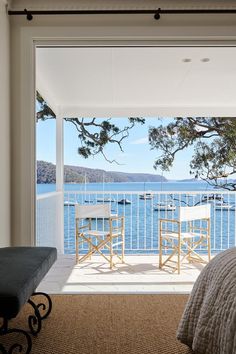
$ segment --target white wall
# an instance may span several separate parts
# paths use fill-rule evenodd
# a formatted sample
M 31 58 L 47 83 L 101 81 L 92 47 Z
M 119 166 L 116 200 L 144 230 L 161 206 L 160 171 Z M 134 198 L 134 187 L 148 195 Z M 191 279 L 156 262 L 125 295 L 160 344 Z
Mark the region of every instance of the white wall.
M 10 105 L 9 84 L 10 78 L 9 71 L 10 73 L 9 62 L 10 59 L 9 54 L 9 24 L 8 17 L 6 13 L 6 6 L 4 0 L 0 0 L 0 247 L 9 246 L 10 244 Z
M 183 17 L 179 16 L 165 17 L 158 24 L 151 16 L 138 16 L 35 16 L 34 20 L 30 22 L 26 20 L 24 16 L 12 16 L 11 21 L 11 91 L 12 125 L 11 135 L 12 147 L 12 182 L 11 186 L 12 196 L 12 232 L 14 245 L 28 245 L 33 244 L 35 227 L 34 222 L 35 205 L 34 200 L 34 193 L 35 173 L 34 169 L 35 149 L 34 131 L 35 127 L 34 116 L 34 61 L 33 40 L 44 44 L 57 43 L 84 44 L 124 44 L 131 45 L 135 43 L 141 44 L 164 43 L 172 44 L 183 43 L 216 43 L 236 43 L 236 29 L 235 18 L 224 16 L 214 16 L 209 19 L 205 16 L 197 17 L 191 16 Z

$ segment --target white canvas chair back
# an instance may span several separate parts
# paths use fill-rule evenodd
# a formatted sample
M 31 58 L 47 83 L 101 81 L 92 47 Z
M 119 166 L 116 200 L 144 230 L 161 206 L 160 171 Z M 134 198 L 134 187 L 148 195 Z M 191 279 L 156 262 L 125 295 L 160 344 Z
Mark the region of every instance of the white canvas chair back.
M 81 218 L 79 219 L 92 218 L 109 218 L 111 215 L 111 211 L 110 206 L 109 204 L 93 205 L 82 205 L 76 204 L 75 207 L 75 215 L 76 219 Z
M 187 221 L 191 221 L 203 219 L 208 219 L 210 218 L 211 210 L 211 205 L 209 204 L 204 204 L 206 205 L 202 205 L 190 207 L 180 207 L 179 214 L 179 221 L 182 222 Z

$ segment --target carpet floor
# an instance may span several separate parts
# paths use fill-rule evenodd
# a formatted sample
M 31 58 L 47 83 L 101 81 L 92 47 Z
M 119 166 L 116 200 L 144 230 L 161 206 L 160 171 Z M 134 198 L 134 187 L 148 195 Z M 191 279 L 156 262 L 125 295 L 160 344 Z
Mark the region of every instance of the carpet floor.
M 49 317 L 43 321 L 43 327 L 38 336 L 33 338 L 33 345 L 32 354 L 150 354 L 188 354 L 193 353 L 190 349 L 176 340 L 176 331 L 188 297 L 184 295 L 52 295 L 53 308 Z M 11 327 L 27 328 L 27 316 L 30 312 L 30 306 L 26 304 L 16 319 L 10 321 Z M 0 337 L 0 342 L 7 346 L 14 338 L 10 335 Z

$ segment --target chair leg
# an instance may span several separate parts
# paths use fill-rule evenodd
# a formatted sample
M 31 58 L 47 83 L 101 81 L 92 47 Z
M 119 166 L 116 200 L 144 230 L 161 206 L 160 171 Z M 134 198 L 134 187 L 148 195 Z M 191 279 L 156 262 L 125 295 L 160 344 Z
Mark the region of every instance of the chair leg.
M 211 249 L 209 237 L 207 243 L 208 241 L 208 260 L 210 263 L 211 257 Z
M 122 231 L 122 263 L 124 263 L 125 248 L 125 241 L 124 234 Z
M 188 239 L 187 244 L 188 249 L 191 248 L 192 250 L 193 246 L 193 243 L 191 239 L 191 241 L 189 240 Z M 191 263 L 192 263 L 191 258 L 191 253 L 189 253 L 189 255 L 187 257 L 188 262 Z
M 208 236 L 207 238 L 208 252 L 208 260 L 210 263 L 211 257 L 211 246 L 210 233 L 210 229 L 211 231 L 210 226 L 210 220 L 208 220 L 208 228 L 207 232 Z
M 177 267 L 178 273 L 179 275 L 180 273 L 180 263 L 181 249 L 180 235 L 179 233 L 178 242 L 178 264 L 177 265 L 178 269 Z
M 161 231 L 162 224 L 160 220 L 160 226 L 159 230 L 160 230 L 159 247 L 159 269 L 162 269 L 162 229 Z
M 90 242 L 89 245 L 89 251 L 90 255 L 89 260 L 91 260 L 92 256 L 92 251 L 91 253 L 92 249 L 92 246 Z M 89 240 L 91 241 L 91 237 Z
M 78 238 L 78 234 L 76 229 L 76 264 L 77 264 L 79 260 L 79 256 L 78 251 L 79 251 Z
M 112 242 L 112 238 L 111 236 L 110 243 L 110 269 L 113 269 L 113 251 Z

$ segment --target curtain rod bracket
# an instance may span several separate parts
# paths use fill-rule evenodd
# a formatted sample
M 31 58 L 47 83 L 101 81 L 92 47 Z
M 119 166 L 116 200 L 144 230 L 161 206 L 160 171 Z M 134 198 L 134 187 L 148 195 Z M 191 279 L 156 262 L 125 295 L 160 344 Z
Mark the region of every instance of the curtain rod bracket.
M 31 12 L 30 12 L 26 9 L 24 9 L 24 11 L 26 15 L 27 20 L 30 21 L 33 19 L 33 16 Z
M 158 9 L 154 15 L 154 19 L 157 20 L 161 19 L 160 18 L 161 8 L 158 8 Z

